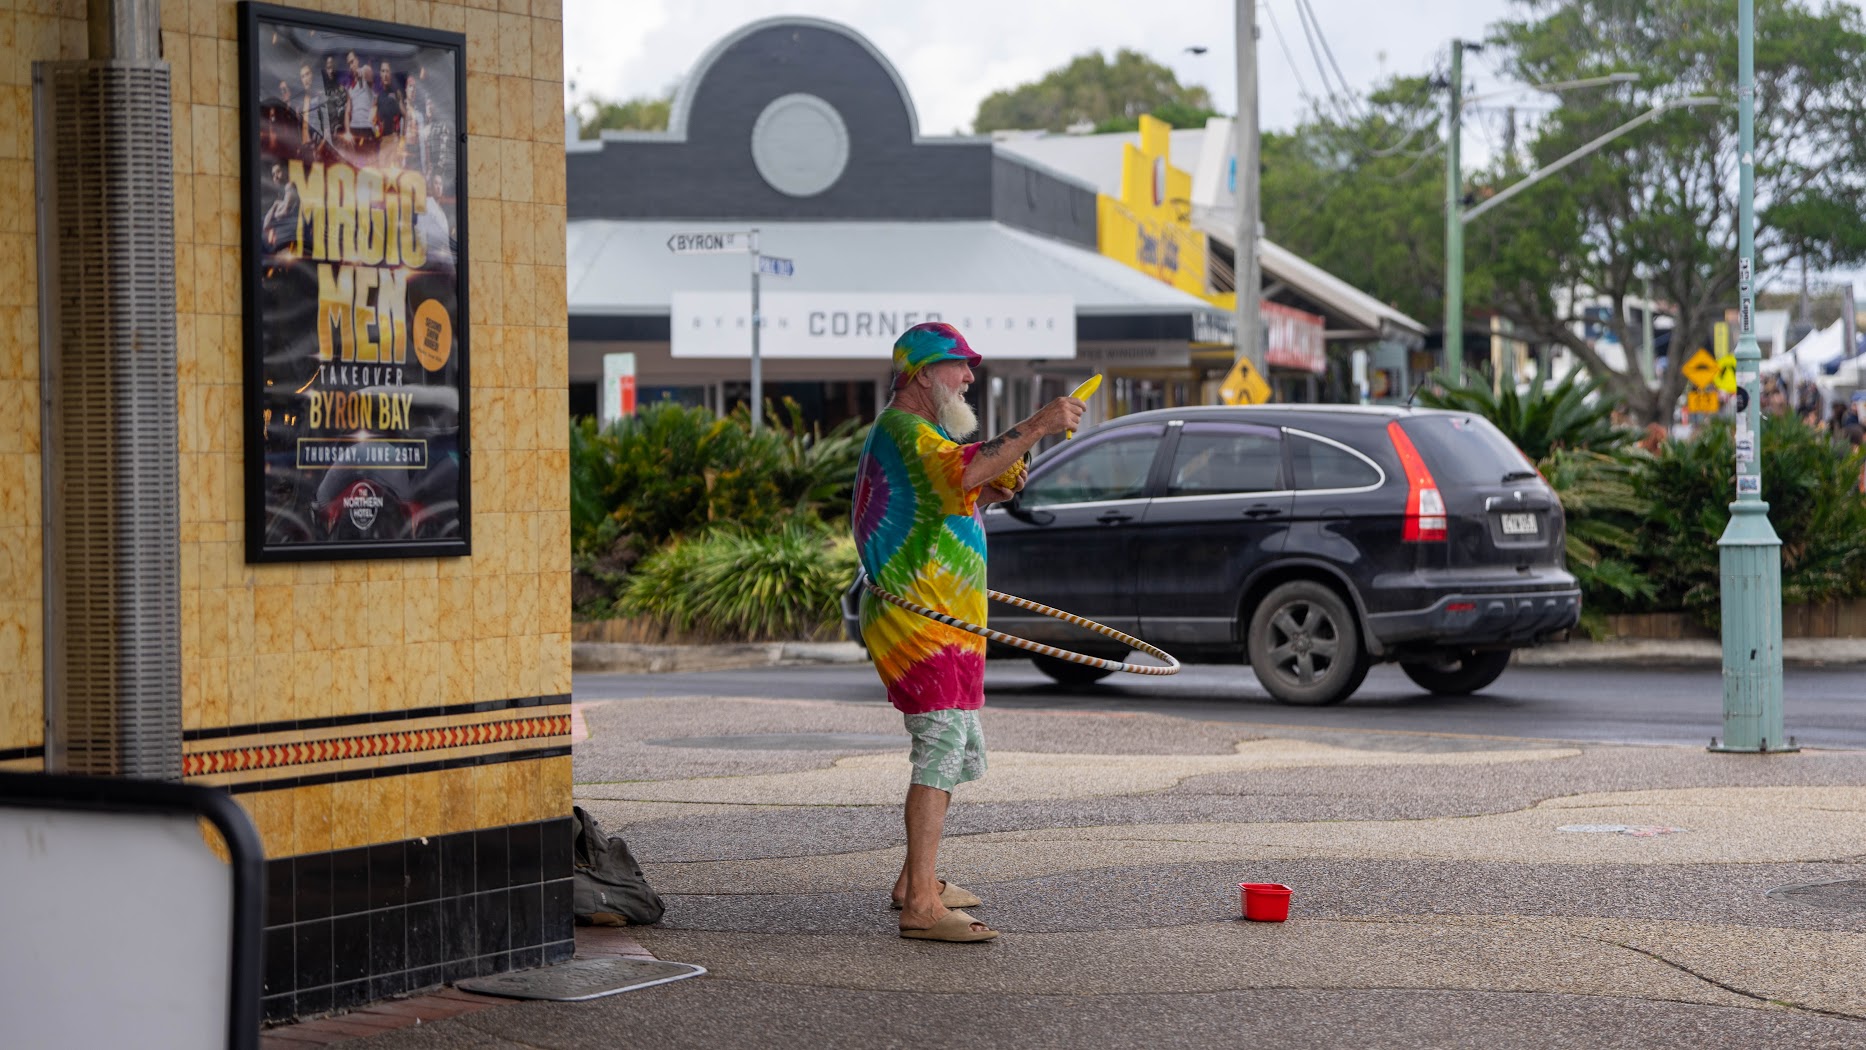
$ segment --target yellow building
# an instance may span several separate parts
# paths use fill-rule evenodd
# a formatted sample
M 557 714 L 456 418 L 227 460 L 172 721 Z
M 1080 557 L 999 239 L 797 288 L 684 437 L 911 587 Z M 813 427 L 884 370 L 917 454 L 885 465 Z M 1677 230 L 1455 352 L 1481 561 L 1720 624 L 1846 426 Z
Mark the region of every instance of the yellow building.
M 234 0 L 171 0 L 159 8 L 172 133 L 174 330 L 178 483 L 175 505 L 142 510 L 178 513 L 180 764 L 186 783 L 226 787 L 254 820 L 269 859 L 264 1013 L 272 1019 L 318 1012 L 475 974 L 569 957 L 570 663 L 562 30 L 559 0 L 316 0 L 306 9 L 462 35 L 464 44 L 462 140 L 471 144 L 457 205 L 472 221 L 463 243 L 471 306 L 471 555 L 367 560 L 249 561 L 243 366 L 248 341 L 242 194 L 242 13 Z M 39 253 L 53 233 L 34 212 L 35 160 L 52 129 L 33 128 L 33 64 L 87 57 L 84 0 L 49 0 L 0 11 L 8 58 L 0 82 L 0 181 L 10 202 L 0 223 L 0 769 L 60 769 L 62 754 L 46 729 L 63 721 L 63 654 L 47 645 L 48 574 L 41 571 L 49 514 L 40 494 L 52 441 L 40 418 L 42 362 Z M 383 166 L 414 163 L 414 117 L 393 162 L 387 125 L 371 140 Z M 411 112 L 422 91 L 408 85 L 400 100 Z

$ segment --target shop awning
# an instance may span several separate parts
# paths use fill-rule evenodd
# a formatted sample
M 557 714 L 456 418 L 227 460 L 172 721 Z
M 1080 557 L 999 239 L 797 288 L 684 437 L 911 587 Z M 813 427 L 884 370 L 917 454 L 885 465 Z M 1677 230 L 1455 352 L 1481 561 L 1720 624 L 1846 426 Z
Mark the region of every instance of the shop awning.
M 932 222 L 804 222 L 760 224 L 760 252 L 792 261 L 794 276 L 762 280 L 766 292 L 915 296 L 924 295 L 1066 296 L 1074 302 L 1077 341 L 1190 341 L 1230 322 L 1226 312 L 1090 250 L 989 221 Z M 591 220 L 569 222 L 567 288 L 571 339 L 666 340 L 675 293 L 748 292 L 750 263 L 744 254 L 672 254 L 667 242 L 677 234 L 746 229 L 745 223 Z

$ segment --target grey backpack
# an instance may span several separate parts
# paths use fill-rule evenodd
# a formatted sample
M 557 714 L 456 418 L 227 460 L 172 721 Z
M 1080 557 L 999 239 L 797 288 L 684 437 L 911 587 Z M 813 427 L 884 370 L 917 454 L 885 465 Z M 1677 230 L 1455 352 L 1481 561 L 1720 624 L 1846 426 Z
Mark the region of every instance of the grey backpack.
M 608 835 L 582 807 L 573 807 L 573 907 L 577 924 L 603 926 L 653 925 L 661 920 L 665 909 L 662 900 L 649 886 L 638 864 L 622 838 Z

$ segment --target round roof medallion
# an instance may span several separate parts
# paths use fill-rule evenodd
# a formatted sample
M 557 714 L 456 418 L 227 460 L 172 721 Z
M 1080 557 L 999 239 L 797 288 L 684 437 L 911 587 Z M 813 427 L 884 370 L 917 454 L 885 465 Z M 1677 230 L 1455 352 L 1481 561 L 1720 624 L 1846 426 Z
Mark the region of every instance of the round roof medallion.
M 820 194 L 835 184 L 845 170 L 849 155 L 849 136 L 845 123 L 835 108 L 822 98 L 803 92 L 778 97 L 766 106 L 753 127 L 751 139 L 752 156 L 759 174 L 773 189 L 793 197 L 808 197 Z

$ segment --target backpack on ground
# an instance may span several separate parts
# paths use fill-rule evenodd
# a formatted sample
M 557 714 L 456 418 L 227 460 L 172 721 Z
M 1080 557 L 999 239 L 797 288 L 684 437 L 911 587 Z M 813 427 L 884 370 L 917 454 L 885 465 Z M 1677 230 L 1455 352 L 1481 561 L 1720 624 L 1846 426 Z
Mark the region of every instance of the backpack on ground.
M 580 925 L 612 926 L 651 925 L 660 921 L 665 911 L 664 902 L 649 886 L 637 862 L 621 837 L 608 835 L 582 807 L 573 807 L 573 894 L 575 921 Z

